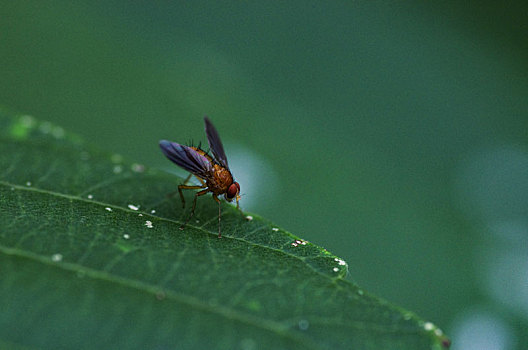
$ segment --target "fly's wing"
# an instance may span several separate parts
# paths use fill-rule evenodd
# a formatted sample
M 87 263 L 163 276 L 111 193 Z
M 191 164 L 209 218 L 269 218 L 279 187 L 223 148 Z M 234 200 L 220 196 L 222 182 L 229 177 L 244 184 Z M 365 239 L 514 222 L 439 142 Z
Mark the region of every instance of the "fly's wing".
M 209 145 L 212 152 L 216 161 L 221 165 L 226 168 L 228 168 L 227 158 L 224 151 L 223 146 L 218 133 L 213 125 L 210 121 L 207 116 L 204 117 L 205 125 L 205 129 Z
M 207 178 L 212 169 L 212 165 L 209 159 L 192 148 L 187 146 L 165 140 L 161 140 L 159 144 L 162 151 L 166 157 L 177 165 L 194 174 L 203 178 Z

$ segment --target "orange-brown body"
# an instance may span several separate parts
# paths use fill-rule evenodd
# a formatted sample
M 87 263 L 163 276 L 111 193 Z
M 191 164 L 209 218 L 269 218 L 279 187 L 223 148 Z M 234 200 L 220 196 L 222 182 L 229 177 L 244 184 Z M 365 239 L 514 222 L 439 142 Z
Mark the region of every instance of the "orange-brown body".
M 189 176 L 185 180 L 178 188 L 183 207 L 185 207 L 185 199 L 182 190 L 186 190 L 190 189 L 199 191 L 195 192 L 193 203 L 190 214 L 180 228 L 182 230 L 193 216 L 195 211 L 197 198 L 211 192 L 213 198 L 218 204 L 218 237 L 221 237 L 220 221 L 221 219 L 221 202 L 218 196 L 223 195 L 226 201 L 231 202 L 236 199 L 237 209 L 241 211 L 239 206 L 240 194 L 240 187 L 239 183 L 235 181 L 230 171 L 224 149 L 218 133 L 208 118 L 204 116 L 205 130 L 212 155 L 210 155 L 198 147 L 188 146 L 182 145 L 178 143 L 165 140 L 160 140 L 159 144 L 162 151 L 167 158 L 177 165 L 190 172 Z M 200 185 L 186 185 L 193 175 L 200 181 Z
M 195 147 L 191 147 L 199 153 L 207 158 L 213 165 L 213 170 L 210 177 L 204 178 L 206 185 L 210 191 L 216 196 L 226 193 L 229 187 L 233 182 L 233 177 L 230 171 L 215 162 L 207 153 L 200 149 Z
M 214 164 L 213 177 L 205 182 L 207 185 L 216 196 L 226 193 L 229 187 L 233 183 L 233 179 L 232 175 L 229 170 L 217 164 Z

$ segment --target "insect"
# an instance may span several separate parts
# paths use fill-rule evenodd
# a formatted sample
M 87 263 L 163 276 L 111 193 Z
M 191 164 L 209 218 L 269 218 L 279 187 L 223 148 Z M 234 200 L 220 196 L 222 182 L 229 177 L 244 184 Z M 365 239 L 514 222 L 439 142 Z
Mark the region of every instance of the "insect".
M 218 204 L 218 238 L 221 238 L 220 219 L 221 221 L 221 203 L 218 196 L 223 194 L 225 199 L 229 202 L 236 198 L 237 209 L 240 210 L 239 206 L 240 192 L 240 185 L 233 179 L 219 134 L 206 115 L 204 118 L 205 126 L 205 130 L 212 156 L 198 147 L 187 146 L 165 140 L 159 142 L 160 147 L 165 156 L 174 163 L 191 173 L 182 184 L 178 186 L 178 191 L 180 195 L 183 207 L 185 207 L 185 201 L 182 190 L 185 189 L 200 189 L 195 195 L 190 215 L 180 228 L 182 230 L 194 214 L 197 198 L 210 192 L 213 198 Z M 202 185 L 186 185 L 193 175 L 197 177 Z

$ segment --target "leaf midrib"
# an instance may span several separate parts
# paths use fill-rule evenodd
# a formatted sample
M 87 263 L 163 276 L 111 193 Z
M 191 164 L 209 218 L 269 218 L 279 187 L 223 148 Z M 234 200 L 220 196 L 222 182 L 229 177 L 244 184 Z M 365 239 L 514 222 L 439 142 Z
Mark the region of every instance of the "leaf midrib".
M 134 279 L 124 277 L 104 271 L 100 271 L 71 262 L 53 262 L 49 257 L 27 251 L 0 245 L 0 253 L 27 259 L 68 271 L 77 272 L 81 271 L 87 276 L 93 279 L 117 283 L 128 288 L 136 289 L 154 296 L 161 292 L 168 298 L 176 302 L 194 307 L 211 313 L 265 330 L 270 331 L 283 337 L 288 338 L 301 344 L 307 348 L 316 350 L 325 348 L 300 333 L 290 331 L 289 327 L 275 321 L 258 317 L 232 309 L 217 305 L 213 306 L 198 299 L 175 291 L 170 289 L 166 289 Z M 94 200 L 89 200 L 82 197 L 45 190 L 33 186 L 31 187 L 13 184 L 0 180 L 0 185 L 25 191 L 31 191 L 68 199 L 74 201 L 79 201 L 104 207 L 108 207 L 130 213 L 141 213 L 145 216 L 168 222 L 180 224 L 179 221 L 152 215 L 146 212 L 131 210 L 123 207 Z M 368 326 L 364 324 L 360 327 L 354 322 L 343 323 L 337 320 L 331 320 L 337 325 L 359 329 L 371 329 L 386 333 L 404 330 L 372 324 Z M 222 238 L 237 240 L 248 244 L 280 253 L 297 259 L 304 262 L 305 258 L 271 247 L 255 243 L 238 237 L 226 236 Z M 346 283 L 350 283 L 339 277 L 333 278 L 313 268 L 310 264 L 305 264 L 313 271 L 334 283 L 336 288 L 343 289 L 337 282 L 339 279 Z M 216 232 L 212 232 L 201 227 L 189 225 L 198 230 L 216 236 Z M 325 319 L 327 325 L 329 320 Z
M 177 302 L 195 307 L 208 312 L 217 314 L 229 319 L 233 319 L 253 326 L 273 332 L 283 337 L 291 339 L 298 342 L 304 346 L 315 350 L 324 348 L 305 337 L 293 332 L 289 332 L 287 327 L 269 319 L 259 318 L 252 315 L 221 306 L 217 306 L 213 307 L 209 304 L 204 302 L 199 299 L 168 289 L 159 288 L 154 285 L 145 283 L 141 281 L 120 276 L 109 272 L 96 270 L 85 266 L 69 262 L 54 263 L 48 257 L 28 251 L 7 247 L 0 244 L 0 251 L 2 254 L 15 256 L 27 259 L 65 270 L 75 272 L 82 271 L 85 275 L 94 279 L 117 283 L 128 288 L 136 289 L 156 296 L 161 290 L 168 297 Z M 14 184 L 4 181 L 0 181 L 1 185 L 19 190 L 36 192 L 58 197 L 65 198 L 74 201 L 80 201 L 105 207 L 110 207 L 127 212 L 141 213 L 146 216 L 174 223 L 179 223 L 178 221 L 151 215 L 145 212 L 135 211 L 122 207 L 93 200 L 89 200 L 81 197 L 46 190 L 35 187 L 28 187 Z M 253 245 L 279 252 L 303 260 L 302 258 L 271 247 L 261 245 L 239 238 L 226 236 L 223 238 L 235 239 Z M 216 233 L 211 232 L 200 227 L 189 225 L 196 229 L 216 236 Z M 307 264 L 313 271 L 327 277 L 329 277 L 319 272 Z
M 65 198 L 74 201 L 79 201 L 104 207 L 109 207 L 130 213 L 141 213 L 145 217 L 154 218 L 166 222 L 181 224 L 180 221 L 168 218 L 153 215 L 149 213 L 138 210 L 133 210 L 113 204 L 106 203 L 91 199 L 86 199 L 82 197 L 52 191 L 38 188 L 33 186 L 31 187 L 13 184 L 5 181 L 0 181 L 0 185 L 2 185 L 24 191 L 29 191 L 46 194 L 57 197 Z M 270 250 L 298 260 L 304 263 L 313 271 L 329 280 L 336 285 L 337 288 L 342 289 L 336 282 L 338 279 L 345 280 L 339 276 L 333 277 L 318 270 L 308 263 L 305 262 L 307 258 L 290 253 L 283 250 L 253 242 L 240 237 L 235 237 L 227 235 L 223 235 L 222 238 L 236 240 L 254 246 Z M 205 229 L 201 226 L 196 226 L 188 223 L 187 226 L 199 231 L 201 231 L 216 237 L 217 233 Z M 330 256 L 327 258 L 331 258 L 334 256 Z

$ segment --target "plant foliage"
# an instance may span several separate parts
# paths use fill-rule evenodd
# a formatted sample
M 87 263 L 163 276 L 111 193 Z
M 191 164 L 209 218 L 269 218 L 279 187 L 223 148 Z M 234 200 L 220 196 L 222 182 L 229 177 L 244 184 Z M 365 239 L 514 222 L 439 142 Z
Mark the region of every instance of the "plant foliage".
M 14 116 L 0 111 L 0 345 L 15 348 L 93 348 L 192 349 L 440 349 L 447 346 L 447 340 L 435 326 L 363 291 L 345 278 L 348 268 L 345 262 L 323 249 L 274 226 L 255 214 L 251 221 L 223 202 L 222 239 L 217 238 L 217 205 L 213 200 L 199 199 L 195 218 L 182 230 L 178 229 L 189 210 L 182 210 L 179 198 L 168 196 L 182 180 L 173 175 L 125 161 L 121 156 L 100 151 L 59 127 L 28 116 Z

